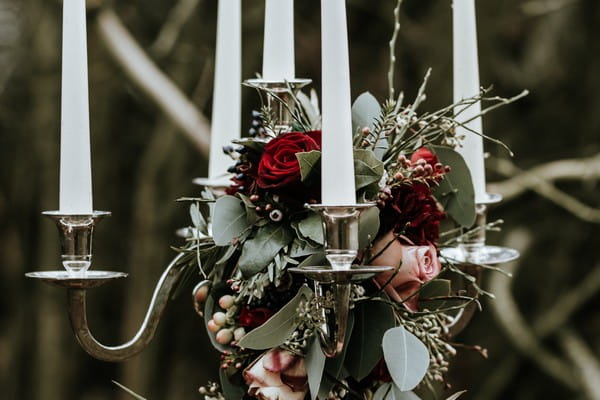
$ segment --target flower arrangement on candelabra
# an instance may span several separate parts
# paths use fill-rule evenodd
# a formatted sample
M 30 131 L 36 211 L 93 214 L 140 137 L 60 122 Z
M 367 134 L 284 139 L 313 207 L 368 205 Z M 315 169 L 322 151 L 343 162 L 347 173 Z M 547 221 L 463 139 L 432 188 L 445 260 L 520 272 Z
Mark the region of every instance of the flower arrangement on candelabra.
M 180 262 L 198 269 L 204 280 L 193 290 L 196 310 L 204 317 L 212 345 L 221 352 L 220 385 L 211 384 L 200 389 L 207 399 L 233 399 L 247 397 L 266 399 L 304 399 L 308 392 L 311 398 L 330 399 L 361 398 L 389 399 L 401 392 L 410 399 L 416 387 L 433 387 L 442 382 L 450 360 L 457 352 L 451 341 L 457 319 L 465 309 L 478 304 L 477 296 L 485 293 L 478 285 L 475 269 L 460 268 L 465 259 L 472 268 L 476 261 L 467 252 L 462 259 L 442 256 L 439 250 L 496 226 L 480 220 L 475 229 L 476 209 L 469 169 L 453 147 L 461 145 L 455 129 L 463 124 L 452 115 L 454 108 L 486 99 L 485 93 L 438 111 L 419 115 L 416 110 L 424 98 L 425 82 L 413 104 L 404 105 L 401 100 L 388 100 L 381 104 L 369 93 L 361 94 L 353 104 L 355 194 L 361 204 L 342 213 L 354 216 L 347 221 L 336 211 L 320 205 L 320 178 L 321 138 L 319 110 L 314 99 L 290 89 L 293 102 L 280 103 L 293 117 L 292 129 L 282 129 L 268 105 L 253 113 L 252 137 L 241 139 L 223 150 L 232 157 L 232 183 L 217 200 L 208 190 L 190 206 L 193 225 Z M 336 225 L 343 235 L 356 235 L 356 250 L 350 257 L 351 268 L 341 270 L 330 264 Z M 200 211 L 202 203 L 213 201 L 209 225 Z M 469 288 L 453 289 L 450 281 L 465 280 Z M 503 102 L 507 100 L 494 98 L 488 101 Z

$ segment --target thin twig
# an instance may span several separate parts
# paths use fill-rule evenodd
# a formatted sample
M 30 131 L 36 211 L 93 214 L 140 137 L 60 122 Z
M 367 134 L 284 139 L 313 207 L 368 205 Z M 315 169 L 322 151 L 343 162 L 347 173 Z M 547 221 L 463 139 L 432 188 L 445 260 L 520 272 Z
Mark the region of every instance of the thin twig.
M 394 14 L 394 28 L 393 32 L 392 37 L 389 43 L 390 59 L 390 63 L 388 73 L 389 97 L 390 102 L 394 100 L 395 96 L 394 76 L 396 60 L 396 43 L 401 26 L 400 21 L 400 10 L 403 0 L 397 0 L 397 4 L 393 12 Z

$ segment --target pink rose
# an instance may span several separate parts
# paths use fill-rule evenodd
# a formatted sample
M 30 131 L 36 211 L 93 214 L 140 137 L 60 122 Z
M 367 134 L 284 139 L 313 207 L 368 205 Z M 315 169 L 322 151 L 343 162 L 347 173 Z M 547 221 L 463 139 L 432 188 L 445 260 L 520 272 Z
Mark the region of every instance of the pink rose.
M 249 366 L 244 370 L 243 375 L 246 382 L 249 386 L 248 394 L 253 397 L 264 400 L 303 400 L 308 390 L 308 381 L 303 358 L 283 349 L 278 348 L 274 348 L 259 357 Z
M 402 302 L 405 307 L 411 311 L 417 311 L 418 305 L 418 295 L 410 296 L 418 291 L 422 284 L 432 279 L 439 274 L 441 267 L 437 254 L 437 248 L 431 244 L 422 246 L 406 245 L 396 239 L 394 233 L 391 231 L 374 242 L 371 252 L 376 258 L 372 260 L 372 265 L 393 266 L 395 270 L 379 274 L 374 278 L 377 285 L 384 288 L 385 292 L 396 302 Z

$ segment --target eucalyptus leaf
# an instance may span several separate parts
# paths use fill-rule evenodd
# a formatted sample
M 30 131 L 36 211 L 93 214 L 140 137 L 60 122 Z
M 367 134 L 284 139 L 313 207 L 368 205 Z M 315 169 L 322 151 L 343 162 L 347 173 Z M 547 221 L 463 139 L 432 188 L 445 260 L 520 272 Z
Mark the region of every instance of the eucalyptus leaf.
M 315 107 L 308 96 L 302 92 L 298 92 L 297 98 L 301 105 L 311 125 L 311 129 L 317 129 L 320 123 L 320 116 L 319 111 Z
M 263 350 L 279 346 L 285 342 L 297 327 L 300 322 L 297 317 L 297 310 L 300 304 L 310 300 L 313 295 L 311 290 L 304 284 L 293 299 L 292 299 L 262 325 L 254 329 L 241 338 L 238 344 L 238 347 L 256 350 Z
M 378 159 L 371 150 L 363 149 L 354 149 L 354 157 L 355 179 L 356 190 L 369 186 L 371 184 L 379 182 L 384 172 L 384 165 L 382 161 Z
M 380 212 L 377 207 L 370 207 L 362 213 L 359 218 L 359 249 L 363 250 L 367 248 L 372 242 L 375 238 L 379 230 L 380 224 L 379 216 Z
M 311 212 L 308 216 L 298 222 L 298 230 L 302 237 L 310 239 L 314 242 L 322 245 L 324 242 L 324 236 L 323 232 L 322 219 L 320 215 L 315 212 Z
M 315 336 L 308 347 L 308 351 L 305 358 L 305 364 L 310 392 L 311 399 L 315 400 L 318 394 L 322 379 L 326 358 L 321 348 L 319 339 Z
M 242 400 L 245 394 L 245 390 L 243 386 L 234 385 L 231 381 L 229 375 L 228 377 L 227 369 L 219 368 L 219 375 L 221 386 L 222 391 L 224 396 L 227 400 Z
M 261 138 L 251 138 L 247 137 L 249 138 L 244 138 L 233 140 L 232 143 L 244 146 L 257 153 L 263 153 L 265 147 L 268 142 Z
M 242 252 L 239 261 L 239 268 L 245 278 L 249 277 L 261 271 L 271 263 L 273 259 L 283 247 L 287 246 L 293 239 L 293 234 L 287 226 L 283 224 L 270 224 L 257 229 L 254 238 L 245 241 L 243 245 Z
M 252 225 L 256 223 L 259 219 L 260 218 L 257 213 L 255 209 L 256 209 L 256 207 L 252 201 L 250 201 L 249 197 L 243 194 L 240 193 L 238 194 L 242 201 L 245 207 L 246 211 L 246 215 L 248 224 Z
M 476 215 L 475 208 L 474 190 L 470 172 L 462 156 L 454 150 L 444 146 L 428 146 L 435 154 L 441 163 L 451 167 L 451 172 L 447 173 L 444 178 L 434 190 L 434 194 L 436 198 L 443 206 L 446 212 L 459 224 L 464 227 L 469 227 L 474 224 Z
M 421 381 L 424 377 L 429 366 L 429 353 L 425 345 L 415 336 L 402 327 L 395 327 L 384 333 L 382 344 L 385 361 L 391 376 L 394 382 L 402 392 L 414 389 Z
M 391 399 L 390 395 L 393 396 L 392 389 L 392 384 L 388 382 L 383 384 L 378 388 L 374 394 L 373 399 L 374 400 L 382 400 Z
M 246 211 L 241 200 L 233 196 L 223 196 L 216 201 L 212 218 L 213 234 L 213 239 L 218 246 L 227 246 L 233 239 L 238 237 L 250 226 L 246 217 Z
M 310 177 L 315 176 L 320 176 L 320 172 L 321 152 L 316 150 L 312 150 L 314 151 L 296 153 L 296 156 L 299 162 L 300 171 L 301 175 L 301 181 L 303 182 L 307 181 Z
M 449 280 L 441 279 L 435 279 L 428 282 L 424 285 L 419 294 L 419 300 L 422 307 L 432 311 L 438 310 L 444 308 L 447 302 L 446 300 L 426 300 L 430 298 L 441 297 L 446 297 L 450 295 L 451 291 L 451 283 Z
M 322 246 L 314 246 L 307 242 L 297 238 L 295 238 L 292 243 L 290 247 L 289 254 L 290 257 L 299 257 L 308 256 L 323 251 Z
M 391 306 L 385 303 L 377 301 L 365 301 L 357 304 L 354 309 L 355 321 L 346 356 L 345 365 L 350 375 L 358 381 L 366 378 L 383 356 L 383 351 L 381 345 L 385 332 L 395 326 L 395 320 L 393 310 Z
M 421 400 L 415 393 L 411 391 L 407 391 L 403 392 L 394 384 L 392 382 L 381 385 L 374 395 L 373 400 Z
M 375 97 L 369 92 L 364 92 L 356 98 L 352 106 L 352 116 L 353 130 L 356 131 L 365 127 L 373 129 L 377 119 L 381 114 L 381 108 L 379 103 Z
M 329 263 L 326 258 L 323 249 L 320 250 L 322 251 L 310 255 L 299 264 L 299 267 L 314 266 L 318 266 L 329 265 Z

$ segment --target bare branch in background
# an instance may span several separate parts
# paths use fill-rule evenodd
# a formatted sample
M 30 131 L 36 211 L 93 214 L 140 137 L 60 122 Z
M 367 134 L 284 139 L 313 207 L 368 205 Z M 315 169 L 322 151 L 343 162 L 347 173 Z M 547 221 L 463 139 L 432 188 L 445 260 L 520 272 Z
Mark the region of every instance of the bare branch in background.
M 563 329 L 560 334 L 560 341 L 568 358 L 571 360 L 580 379 L 582 388 L 588 399 L 600 399 L 600 363 L 594 353 L 577 333 L 570 329 Z
M 166 18 L 166 20 L 161 29 L 155 41 L 151 46 L 151 51 L 156 57 L 161 58 L 167 56 L 172 50 L 184 26 L 193 15 L 194 11 L 202 0 L 179 0 L 171 9 Z
M 177 128 L 188 137 L 203 155 L 208 156 L 210 139 L 210 125 L 207 119 L 175 84 L 150 59 L 121 22 L 118 16 L 111 9 L 102 9 L 97 15 L 97 29 L 112 57 L 123 69 L 128 78 L 153 101 Z
M 17 45 L 21 35 L 21 20 L 19 17 L 21 5 L 17 2 L 13 0 L 0 0 L 0 94 L 2 93 L 6 83 L 17 63 L 16 51 Z
M 574 4 L 580 0 L 531 0 L 523 3 L 521 7 L 524 14 L 535 17 L 540 16 L 558 11 L 566 7 Z
M 503 159 L 492 159 L 488 166 L 500 174 L 510 178 L 503 182 L 489 183 L 489 189 L 493 192 L 502 194 L 505 200 L 511 200 L 528 190 L 535 192 L 565 209 L 584 221 L 595 223 L 600 223 L 600 209 L 591 207 L 555 187 L 551 182 L 565 180 L 591 181 L 600 179 L 600 153 L 592 157 L 581 159 L 570 159 L 551 162 L 524 171 L 515 166 L 511 161 Z

